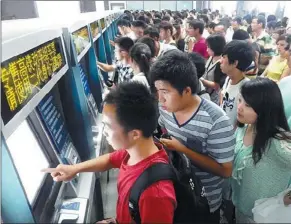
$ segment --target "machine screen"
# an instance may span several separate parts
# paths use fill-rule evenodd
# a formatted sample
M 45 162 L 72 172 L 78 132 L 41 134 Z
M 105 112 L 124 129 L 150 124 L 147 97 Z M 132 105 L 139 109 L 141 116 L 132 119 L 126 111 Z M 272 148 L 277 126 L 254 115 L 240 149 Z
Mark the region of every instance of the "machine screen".
M 45 176 L 45 174 L 41 172 L 40 173 L 41 169 L 49 167 L 49 162 L 46 157 L 41 148 L 33 132 L 29 126 L 28 121 L 24 120 L 13 133 L 6 141 L 10 152 L 19 175 L 30 204 L 32 204 L 34 201 L 41 186 Z

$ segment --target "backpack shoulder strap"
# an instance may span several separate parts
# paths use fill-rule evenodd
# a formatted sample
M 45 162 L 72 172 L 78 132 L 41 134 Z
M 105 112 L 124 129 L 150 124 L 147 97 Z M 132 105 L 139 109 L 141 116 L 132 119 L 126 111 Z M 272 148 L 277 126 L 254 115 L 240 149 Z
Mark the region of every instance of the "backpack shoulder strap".
M 143 172 L 137 179 L 133 185 L 130 191 L 129 202 L 129 210 L 132 218 L 135 222 L 136 224 L 140 224 L 141 220 L 139 210 L 139 200 L 142 193 L 151 185 L 156 182 L 163 180 L 176 180 L 176 174 L 173 168 L 170 164 L 164 163 L 156 163 L 149 167 L 145 170 Z

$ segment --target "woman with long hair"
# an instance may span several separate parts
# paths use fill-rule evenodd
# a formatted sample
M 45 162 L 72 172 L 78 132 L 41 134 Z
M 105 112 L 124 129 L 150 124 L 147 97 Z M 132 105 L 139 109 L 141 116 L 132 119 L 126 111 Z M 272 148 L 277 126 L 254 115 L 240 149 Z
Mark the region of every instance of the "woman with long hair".
M 241 88 L 241 95 L 239 99 L 237 114 L 237 118 L 239 123 L 236 133 L 236 140 L 235 155 L 231 180 L 232 192 L 232 201 L 236 208 L 236 219 L 237 223 L 252 223 L 253 217 L 252 210 L 256 200 L 264 198 L 270 198 L 287 189 L 291 176 L 291 135 L 285 114 L 281 93 L 277 84 L 271 80 L 259 77 L 244 83 Z
M 143 43 L 137 43 L 131 48 L 130 52 L 131 62 L 131 66 L 134 72 L 134 75 L 131 81 L 136 81 L 141 82 L 147 86 L 148 88 L 149 86 L 148 73 L 149 73 L 152 56 L 152 53 L 148 45 L 147 45 Z

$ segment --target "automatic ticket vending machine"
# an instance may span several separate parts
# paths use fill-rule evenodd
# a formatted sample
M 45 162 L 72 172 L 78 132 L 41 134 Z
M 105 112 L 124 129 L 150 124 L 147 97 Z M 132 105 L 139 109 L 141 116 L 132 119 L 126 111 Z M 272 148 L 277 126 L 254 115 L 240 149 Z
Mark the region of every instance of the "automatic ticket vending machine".
M 61 29 L 49 28 L 44 28 L 39 20 L 25 20 L 2 22 L 2 50 L 1 73 L 1 98 L 2 144 L 3 155 L 1 164 L 2 168 L 2 218 L 4 222 L 20 223 L 27 222 L 55 222 L 53 213 L 61 207 L 56 207 L 60 190 L 66 188 L 70 193 L 72 197 L 76 197 L 79 181 L 79 176 L 67 183 L 54 183 L 50 175 L 39 171 L 44 168 L 55 167 L 60 163 L 73 164 L 80 162 L 80 158 L 68 133 L 61 106 L 58 89 L 56 85 L 60 79 L 68 71 L 68 66 L 64 43 Z M 87 207 L 87 202 L 83 201 L 81 207 Z

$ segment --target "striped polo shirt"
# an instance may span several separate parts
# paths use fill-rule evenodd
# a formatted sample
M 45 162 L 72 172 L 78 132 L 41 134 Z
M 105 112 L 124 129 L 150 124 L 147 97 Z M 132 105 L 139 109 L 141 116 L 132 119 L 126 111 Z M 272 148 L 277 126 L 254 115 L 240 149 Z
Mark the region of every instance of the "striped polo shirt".
M 160 112 L 159 123 L 162 128 L 165 128 L 170 135 L 176 138 L 184 144 L 188 148 L 194 151 L 210 157 L 219 163 L 225 163 L 233 161 L 234 155 L 235 139 L 233 127 L 229 119 L 223 110 L 216 104 L 210 101 L 202 99 L 198 109 L 188 121 L 181 125 L 179 125 L 173 113 L 170 113 L 160 108 Z M 199 177 L 205 189 L 205 195 L 208 200 L 210 212 L 214 212 L 220 207 L 222 200 L 222 186 L 225 179 L 221 177 L 196 167 L 194 162 L 191 164 L 194 166 L 196 175 Z

